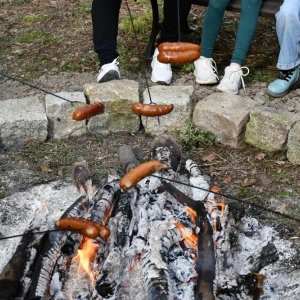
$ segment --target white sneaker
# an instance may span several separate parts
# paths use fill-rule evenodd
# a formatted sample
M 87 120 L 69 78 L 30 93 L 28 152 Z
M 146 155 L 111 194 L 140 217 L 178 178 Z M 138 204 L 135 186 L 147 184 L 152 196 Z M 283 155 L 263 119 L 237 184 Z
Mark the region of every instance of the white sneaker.
M 118 58 L 116 58 L 112 63 L 106 64 L 102 66 L 99 73 L 97 77 L 97 83 L 107 82 L 108 81 L 121 78 L 118 65 L 119 65 Z
M 229 66 L 225 68 L 225 73 L 223 78 L 220 83 L 217 87 L 217 90 L 220 91 L 227 92 L 233 94 L 238 94 L 240 86 L 242 85 L 245 92 L 245 87 L 244 83 L 243 76 L 247 76 L 249 73 L 249 69 L 246 67 L 233 66 Z M 248 73 L 243 74 L 243 70 L 244 68 L 247 72 Z
M 195 61 L 194 62 L 195 67 L 194 74 L 195 78 L 196 76 L 196 82 L 200 84 L 214 84 L 218 82 L 219 81 L 217 69 L 215 61 L 211 58 L 206 58 L 202 56 L 200 56 L 200 58 Z
M 163 84 L 167 84 L 168 86 L 171 82 L 172 78 L 172 73 L 171 64 L 160 63 L 157 58 L 157 57 L 159 53 L 158 49 L 156 48 L 154 53 L 153 58 L 151 63 L 152 71 L 151 81 L 155 83 L 157 82 Z

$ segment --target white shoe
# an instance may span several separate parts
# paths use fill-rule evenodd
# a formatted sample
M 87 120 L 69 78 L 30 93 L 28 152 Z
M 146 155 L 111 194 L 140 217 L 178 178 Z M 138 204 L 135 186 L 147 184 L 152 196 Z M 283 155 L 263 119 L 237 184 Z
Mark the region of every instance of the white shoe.
M 151 81 L 155 83 L 167 84 L 168 86 L 171 82 L 172 78 L 172 73 L 171 64 L 160 63 L 157 58 L 157 57 L 159 53 L 158 49 L 156 48 L 154 53 L 153 58 L 151 63 L 152 71 Z
M 196 82 L 200 84 L 214 84 L 218 82 L 219 81 L 217 69 L 215 61 L 211 58 L 206 58 L 202 56 L 200 56 L 200 58 L 195 61 L 194 62 L 195 67 L 194 74 L 195 78 L 196 76 Z
M 107 82 L 108 81 L 121 78 L 118 65 L 119 65 L 118 58 L 116 58 L 112 63 L 106 64 L 102 66 L 99 73 L 97 77 L 97 83 Z
M 217 88 L 218 91 L 226 92 L 237 95 L 239 91 L 240 86 L 242 85 L 245 92 L 245 87 L 244 83 L 243 76 L 247 76 L 249 73 L 249 69 L 246 67 L 233 66 L 229 66 L 225 68 L 225 73 L 223 78 Z M 248 73 L 243 74 L 243 70 L 244 68 L 247 72 Z

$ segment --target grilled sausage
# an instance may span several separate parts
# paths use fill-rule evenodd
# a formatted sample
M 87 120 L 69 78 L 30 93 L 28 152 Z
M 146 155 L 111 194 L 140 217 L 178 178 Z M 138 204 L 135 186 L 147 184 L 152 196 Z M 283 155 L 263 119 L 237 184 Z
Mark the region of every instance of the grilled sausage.
M 73 116 L 73 120 L 79 121 L 90 118 L 93 116 L 101 114 L 104 112 L 105 108 L 104 104 L 99 102 L 95 102 L 97 103 L 90 104 L 79 108 L 74 111 Z
M 166 166 L 158 161 L 154 160 L 139 165 L 130 171 L 122 178 L 120 182 L 120 186 L 123 190 L 127 190 L 131 188 L 137 184 L 140 180 L 149 175 L 153 173 L 157 172 L 166 167 Z
M 88 238 L 94 239 L 97 237 L 99 237 L 103 239 L 107 239 L 109 237 L 110 233 L 109 229 L 103 225 L 83 218 L 69 217 L 67 218 L 63 218 L 55 222 L 55 226 L 56 226 L 62 229 L 67 230 L 81 234 Z
M 138 103 L 134 103 L 132 106 L 132 111 L 137 114 L 150 117 L 159 116 L 165 115 L 169 113 L 173 110 L 173 104 L 157 105 L 139 103 L 138 101 Z
M 177 51 L 168 51 L 160 52 L 157 57 L 158 61 L 162 63 L 179 64 L 183 64 L 192 62 L 196 60 L 200 57 L 200 52 L 196 50 L 188 50 L 183 52 Z

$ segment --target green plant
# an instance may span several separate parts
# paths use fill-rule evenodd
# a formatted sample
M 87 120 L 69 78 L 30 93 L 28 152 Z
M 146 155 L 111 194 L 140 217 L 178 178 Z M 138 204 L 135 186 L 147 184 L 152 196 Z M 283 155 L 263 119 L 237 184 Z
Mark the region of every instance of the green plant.
M 185 150 L 189 151 L 195 149 L 200 146 L 199 145 L 199 144 L 203 144 L 207 146 L 211 146 L 212 142 L 210 138 L 208 133 L 203 132 L 197 127 L 195 125 L 191 120 L 188 127 L 188 128 L 185 132 L 177 131 L 174 132 L 174 135 L 179 139 L 183 146 Z

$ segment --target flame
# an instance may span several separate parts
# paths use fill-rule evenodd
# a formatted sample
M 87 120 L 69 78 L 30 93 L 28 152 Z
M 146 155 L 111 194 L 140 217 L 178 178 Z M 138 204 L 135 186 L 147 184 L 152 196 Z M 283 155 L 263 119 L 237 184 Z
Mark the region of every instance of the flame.
M 178 229 L 179 229 L 185 241 L 193 248 L 197 250 L 198 246 L 197 247 L 198 238 L 197 234 L 196 234 L 185 227 L 182 223 L 176 222 L 175 223 L 174 223 Z
M 192 222 L 194 226 L 196 225 L 196 221 L 197 213 L 196 211 L 187 206 L 184 206 L 184 210 L 188 212 L 191 218 Z
M 96 244 L 92 242 L 92 239 L 86 239 L 86 240 L 83 245 L 81 250 L 78 250 L 78 254 L 73 258 L 81 261 L 80 262 L 78 269 L 78 274 L 80 273 L 80 269 L 83 268 L 88 275 L 89 275 L 92 282 L 92 285 L 94 285 L 94 275 L 92 271 L 90 269 L 90 261 L 94 256 L 99 246 L 99 245 Z
M 215 232 L 218 231 L 218 216 L 222 217 L 224 213 L 226 204 L 225 203 L 225 199 L 222 195 L 221 200 L 221 202 L 213 201 L 212 201 L 207 197 L 206 201 L 209 208 L 209 213 L 213 220 L 213 229 Z M 216 186 L 212 186 L 210 190 L 214 193 L 221 193 L 221 190 Z M 221 213 L 218 212 L 221 211 Z

